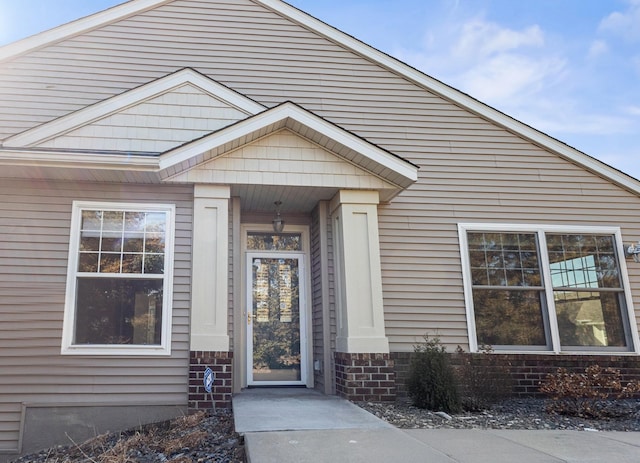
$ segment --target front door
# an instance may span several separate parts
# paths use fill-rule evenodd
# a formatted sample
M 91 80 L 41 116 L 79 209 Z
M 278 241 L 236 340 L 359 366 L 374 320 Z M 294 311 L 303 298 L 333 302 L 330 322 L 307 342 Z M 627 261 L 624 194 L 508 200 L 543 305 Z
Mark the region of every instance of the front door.
M 306 355 L 304 295 L 304 255 L 281 252 L 249 252 L 247 256 L 248 292 L 247 298 L 248 384 L 257 386 L 302 385 L 306 384 Z

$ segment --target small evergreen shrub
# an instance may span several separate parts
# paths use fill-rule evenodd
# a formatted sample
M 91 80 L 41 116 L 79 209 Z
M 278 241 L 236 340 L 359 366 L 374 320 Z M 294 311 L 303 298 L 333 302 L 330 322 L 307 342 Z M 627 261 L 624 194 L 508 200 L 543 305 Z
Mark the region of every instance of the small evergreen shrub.
M 513 381 L 509 367 L 500 362 L 499 356 L 494 354 L 492 346 L 479 346 L 480 353 L 474 354 L 467 354 L 459 345 L 457 351 L 457 372 L 459 383 L 459 391 L 463 408 L 470 411 L 478 411 L 486 409 L 492 405 L 511 396 L 513 389 Z
M 585 369 L 584 373 L 569 373 L 565 368 L 559 368 L 556 373 L 550 374 L 540 383 L 539 390 L 550 397 L 547 407 L 548 412 L 581 417 L 601 419 L 620 415 L 617 408 L 610 405 L 612 400 L 627 398 L 640 393 L 640 381 L 634 380 L 623 385 L 622 376 L 619 369 L 611 368 L 603 368 L 598 365 L 594 365 Z
M 437 337 L 431 338 L 425 335 L 424 342 L 414 347 L 414 354 L 410 363 L 407 381 L 407 391 L 415 406 L 420 408 L 451 413 L 459 412 L 461 408 L 455 372 L 445 348 Z

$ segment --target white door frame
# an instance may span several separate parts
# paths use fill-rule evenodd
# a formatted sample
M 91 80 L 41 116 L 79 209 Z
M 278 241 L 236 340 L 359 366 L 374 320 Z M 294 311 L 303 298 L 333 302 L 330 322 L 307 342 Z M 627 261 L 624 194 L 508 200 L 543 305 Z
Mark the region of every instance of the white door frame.
M 302 225 L 287 225 L 284 233 L 300 233 L 302 245 L 302 251 L 262 251 L 248 250 L 246 246 L 248 233 L 273 233 L 271 226 L 263 224 L 244 224 L 241 226 L 242 248 L 243 252 L 242 267 L 244 287 L 243 294 L 243 306 L 241 323 L 244 340 L 243 346 L 245 350 L 244 361 L 244 370 L 246 381 L 246 386 L 271 386 L 302 385 L 313 389 L 312 357 L 313 353 L 311 303 L 309 287 L 311 282 L 310 269 L 310 254 L 309 227 Z M 252 300 L 252 271 L 249 260 L 256 256 L 262 256 L 266 258 L 289 257 L 297 258 L 299 265 L 299 289 L 300 330 L 301 380 L 296 382 L 253 381 L 253 372 L 252 331 L 253 323 L 248 323 L 249 310 Z

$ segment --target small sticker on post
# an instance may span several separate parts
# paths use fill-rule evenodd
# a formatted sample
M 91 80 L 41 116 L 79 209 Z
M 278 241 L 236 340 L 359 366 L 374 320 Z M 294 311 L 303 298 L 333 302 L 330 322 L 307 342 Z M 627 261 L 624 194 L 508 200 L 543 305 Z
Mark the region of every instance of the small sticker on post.
M 215 379 L 215 375 L 211 368 L 207 367 L 204 373 L 203 381 L 205 389 L 207 393 L 211 393 L 212 391 L 212 387 L 214 383 Z

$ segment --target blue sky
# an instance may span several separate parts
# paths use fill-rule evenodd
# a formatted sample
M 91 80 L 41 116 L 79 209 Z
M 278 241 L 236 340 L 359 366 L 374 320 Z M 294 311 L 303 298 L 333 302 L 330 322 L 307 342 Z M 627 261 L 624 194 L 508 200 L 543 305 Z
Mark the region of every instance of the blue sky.
M 640 0 L 290 0 L 291 4 L 450 85 L 554 137 L 635 177 L 640 179 Z M 120 0 L 0 0 L 0 46 L 118 4 Z

